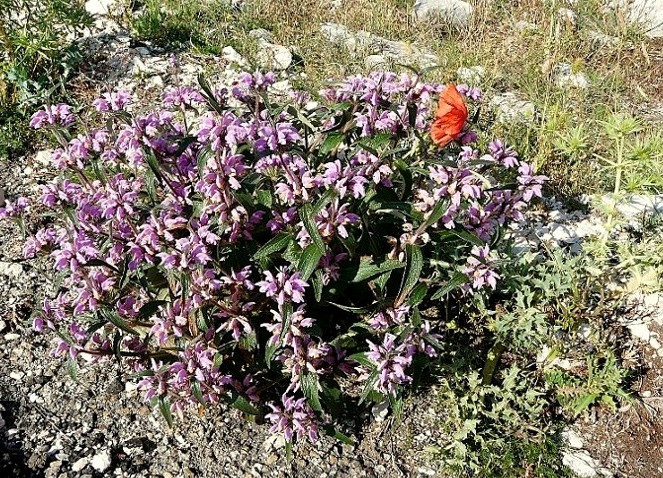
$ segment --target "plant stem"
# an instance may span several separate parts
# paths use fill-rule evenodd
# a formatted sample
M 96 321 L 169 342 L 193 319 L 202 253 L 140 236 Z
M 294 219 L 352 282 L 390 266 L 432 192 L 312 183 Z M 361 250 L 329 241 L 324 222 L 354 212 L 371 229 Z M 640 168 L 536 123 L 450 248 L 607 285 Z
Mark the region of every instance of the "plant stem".
M 503 352 L 506 348 L 504 345 L 498 342 L 489 350 L 482 374 L 482 385 L 487 385 L 491 383 L 498 363 L 500 359 Z
M 615 178 L 614 193 L 615 195 L 619 193 L 620 189 L 621 181 L 623 166 L 623 156 L 624 142 L 624 138 L 621 134 L 618 141 L 617 150 L 616 175 Z
M 15 58 L 13 44 L 5 28 L 4 24 L 0 20 L 0 38 L 4 44 L 6 48 L 10 62 L 13 62 Z

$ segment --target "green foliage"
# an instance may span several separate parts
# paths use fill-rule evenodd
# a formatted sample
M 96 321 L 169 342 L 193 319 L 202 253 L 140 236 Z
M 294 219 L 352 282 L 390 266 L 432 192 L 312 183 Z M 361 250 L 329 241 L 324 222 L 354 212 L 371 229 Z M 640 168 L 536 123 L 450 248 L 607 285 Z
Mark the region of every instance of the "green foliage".
M 141 11 L 130 19 L 131 27 L 139 39 L 148 40 L 159 46 L 170 48 L 187 48 L 191 47 L 203 53 L 219 54 L 224 46 L 230 45 L 237 46 L 241 50 L 245 49 L 246 31 L 261 26 L 246 14 L 233 11 L 228 0 L 215 0 L 204 2 L 189 2 L 148 0 Z
M 6 158 L 10 160 L 15 157 L 24 154 L 28 151 L 29 145 L 34 137 L 34 133 L 28 127 L 28 123 L 29 119 L 23 110 L 18 108 L 14 105 L 0 105 L 0 158 Z
M 557 250 L 546 253 L 513 254 L 502 263 L 500 288 L 489 296 L 477 296 L 471 305 L 462 309 L 452 333 L 445 339 L 443 347 L 450 355 L 439 372 L 442 392 L 438 396 L 439 426 L 447 432 L 448 439 L 429 450 L 453 476 L 486 476 L 490 477 L 517 476 L 570 476 L 560 468 L 559 439 L 555 433 L 565 423 L 595 406 L 615 407 L 619 401 L 628 399 L 627 387 L 628 371 L 618 362 L 618 345 L 610 339 L 610 325 L 604 318 L 605 312 L 617 308 L 620 302 L 604 288 L 611 271 L 597 267 L 591 256 L 570 256 Z M 590 324 L 594 332 L 584 339 L 576 333 L 581 324 Z M 579 365 L 565 370 L 558 367 L 554 358 L 561 358 Z M 469 316 L 469 323 L 464 323 L 463 315 Z
M 573 416 L 577 416 L 589 409 L 593 405 L 600 404 L 608 407 L 612 410 L 617 409 L 617 400 L 629 400 L 629 393 L 622 387 L 629 373 L 619 366 L 612 351 L 606 351 L 601 354 L 588 357 L 586 366 L 581 375 L 558 369 L 547 370 L 546 377 L 547 381 L 554 387 L 559 401 L 565 411 Z
M 502 371 L 496 385 L 484 385 L 478 373 L 468 373 L 458 370 L 446 374 L 439 395 L 439 409 L 444 411 L 438 425 L 447 431 L 451 439 L 445 446 L 428 450 L 436 457 L 442 461 L 444 470 L 450 472 L 456 477 L 480 476 L 485 477 L 521 477 L 527 471 L 531 476 L 552 477 L 570 476 L 565 473 L 559 459 L 559 439 L 551 425 L 550 416 L 547 411 L 548 404 L 535 375 L 515 366 Z
M 48 101 L 54 101 L 64 92 L 64 83 L 81 57 L 73 42 L 92 23 L 92 19 L 84 9 L 84 0 L 0 0 L 0 157 L 10 157 L 26 153 L 33 135 L 27 128 L 27 118 L 36 106 Z
M 79 56 L 72 44 L 92 22 L 92 17 L 84 10 L 84 1 L 56 0 L 39 1 L 33 0 L 0 0 L 0 41 L 5 53 L 0 59 L 0 83 L 3 87 L 0 98 L 4 102 L 27 102 L 34 105 L 41 103 L 52 89 L 56 79 L 67 78 Z

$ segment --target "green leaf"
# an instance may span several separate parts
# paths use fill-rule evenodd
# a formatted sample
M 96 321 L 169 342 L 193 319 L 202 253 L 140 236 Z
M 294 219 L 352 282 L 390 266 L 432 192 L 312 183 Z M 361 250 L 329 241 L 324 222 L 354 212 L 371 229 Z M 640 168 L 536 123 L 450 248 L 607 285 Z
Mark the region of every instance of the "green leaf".
M 201 390 L 200 383 L 196 380 L 195 379 L 190 383 L 190 387 L 193 395 L 198 401 L 200 403 L 205 406 L 205 401 Z
M 319 302 L 321 301 L 323 286 L 324 286 L 323 277 L 324 273 L 321 269 L 317 269 L 315 273 L 312 283 L 314 291 L 315 300 Z
M 401 419 L 403 410 L 404 409 L 402 397 L 398 396 L 389 395 L 388 397 L 392 411 L 394 416 L 397 421 Z
M 424 284 L 418 284 L 412 291 L 408 299 L 408 305 L 415 306 L 421 303 L 425 297 L 428 291 L 428 287 Z
M 402 304 L 419 280 L 424 264 L 423 254 L 419 246 L 410 244 L 406 244 L 406 269 L 401 286 L 401 290 L 395 303 L 398 305 Z
M 401 199 L 405 201 L 410 196 L 413 183 L 413 176 L 409 166 L 405 161 L 400 159 L 393 162 L 394 165 L 398 170 L 403 178 L 404 183 L 402 196 Z
M 149 319 L 157 312 L 159 307 L 167 303 L 167 301 L 163 300 L 155 300 L 148 302 L 141 307 L 138 312 L 138 317 L 142 319 Z
M 255 416 L 260 414 L 260 411 L 256 408 L 242 395 L 238 395 L 235 400 L 230 404 L 235 408 L 241 411 L 250 415 L 254 415 Z
M 139 333 L 131 328 L 116 312 L 100 309 L 98 312 L 101 317 L 114 325 L 118 328 L 128 333 L 135 335 L 139 335 Z
M 323 429 L 327 435 L 332 437 L 348 445 L 355 446 L 355 442 L 351 438 L 344 434 L 338 431 L 331 425 L 326 425 Z
M 347 360 L 352 360 L 357 362 L 361 365 L 372 370 L 376 370 L 376 365 L 370 360 L 366 357 L 366 352 L 360 352 L 351 355 L 347 357 Z
M 99 259 L 91 258 L 93 259 L 88 259 L 85 264 L 81 264 L 82 267 L 102 267 L 110 269 L 115 272 L 119 274 L 120 270 L 104 261 Z
M 332 386 L 328 382 L 324 382 L 322 385 L 321 401 L 325 404 L 325 410 L 329 412 L 333 417 L 337 417 L 341 415 L 343 411 L 343 405 L 344 399 L 343 394 L 335 381 Z
M 448 293 L 466 283 L 469 279 L 466 275 L 460 272 L 456 272 L 452 278 L 441 288 L 438 291 L 434 293 L 430 300 L 437 300 L 448 294 Z
M 465 241 L 474 245 L 481 246 L 485 245 L 483 241 L 479 237 L 472 233 L 466 230 L 462 229 L 456 230 L 455 228 L 450 230 L 446 230 L 439 233 L 441 238 L 443 238 L 446 236 L 455 236 Z
M 313 214 L 315 215 L 319 214 L 326 205 L 330 203 L 332 199 L 337 195 L 336 189 L 330 188 L 323 193 L 313 207 Z
M 293 447 L 292 441 L 286 441 L 285 443 L 286 457 L 286 462 L 291 463 L 293 459 L 293 451 L 292 447 Z
M 322 407 L 319 398 L 318 390 L 319 382 L 318 377 L 316 373 L 305 372 L 300 375 L 300 382 L 303 393 L 312 409 L 318 412 L 322 412 Z
M 145 277 L 154 288 L 159 289 L 168 288 L 169 284 L 167 279 L 157 266 L 152 266 L 145 271 Z
M 382 262 L 377 264 L 373 263 L 373 259 L 370 257 L 362 257 L 360 261 L 359 267 L 354 277 L 351 281 L 353 283 L 361 282 L 383 273 L 396 269 L 405 267 L 405 264 L 399 261 L 387 259 Z
M 172 413 L 170 407 L 170 403 L 168 399 L 164 397 L 160 397 L 158 403 L 159 401 L 159 409 L 161 413 L 164 417 L 168 425 L 171 429 L 173 425 L 173 418 Z
M 206 166 L 209 159 L 213 154 L 211 148 L 208 144 L 198 153 L 197 162 L 197 168 L 199 176 L 203 177 L 202 176 Z
M 289 105 L 286 110 L 292 116 L 297 118 L 300 122 L 306 126 L 311 130 L 315 130 L 316 128 L 310 120 L 303 115 L 301 111 L 296 108 L 292 105 Z
M 282 306 L 281 317 L 282 315 L 282 322 L 281 331 L 279 339 L 279 346 L 282 344 L 285 337 L 290 328 L 293 311 L 293 307 L 292 303 L 287 303 Z
M 336 303 L 329 301 L 327 303 L 345 311 L 360 315 L 365 314 L 371 311 L 373 307 L 356 307 L 346 306 Z
M 360 405 L 365 402 L 374 391 L 379 378 L 379 373 L 376 367 L 371 372 L 365 384 L 364 388 L 361 393 L 359 403 Z
M 300 257 L 297 269 L 301 274 L 303 280 L 307 281 L 318 265 L 320 260 L 324 254 L 324 249 L 320 249 L 314 242 L 305 248 Z
M 272 193 L 266 190 L 258 190 L 256 193 L 256 197 L 259 204 L 263 205 L 266 207 L 271 209 L 273 204 L 273 198 Z
M 279 348 L 279 344 L 278 343 L 274 344 L 270 344 L 268 343 L 265 347 L 265 361 L 267 365 L 267 367 L 271 369 L 271 365 L 273 357 L 275 353 Z
M 225 108 L 220 105 L 216 99 L 216 97 L 209 83 L 201 72 L 198 76 L 198 83 L 202 90 L 202 95 L 210 106 L 219 114 L 223 116 L 226 113 Z
M 293 240 L 293 234 L 291 233 L 281 232 L 269 241 L 256 252 L 253 257 L 257 260 L 259 260 L 267 257 L 273 253 L 277 252 L 287 247 L 289 243 Z
M 424 230 L 432 225 L 437 223 L 444 214 L 448 207 L 448 201 L 438 201 L 432 210 L 428 218 L 424 223 L 421 229 Z
M 197 141 L 197 137 L 193 136 L 187 136 L 183 138 L 178 142 L 178 148 L 176 152 L 174 154 L 175 157 L 178 157 L 182 155 L 189 147 L 189 146 Z
M 123 337 L 120 331 L 116 331 L 114 335 L 112 347 L 114 355 L 115 356 L 118 363 L 120 363 L 122 358 L 121 352 L 121 348 L 122 340 Z
M 598 397 L 598 393 L 590 393 L 583 395 L 574 401 L 572 408 L 575 414 L 578 415 L 588 408 L 591 404 L 595 402 Z
M 345 135 L 341 132 L 334 132 L 336 133 L 329 134 L 324 141 L 320 147 L 320 154 L 324 156 L 333 151 L 344 141 Z
M 359 145 L 376 156 L 380 156 L 380 150 L 383 150 L 392 140 L 394 136 L 390 133 L 386 132 L 382 132 L 370 137 L 363 138 L 359 141 Z
M 312 243 L 316 245 L 318 249 L 324 252 L 325 248 L 324 242 L 320 234 L 315 221 L 315 216 L 316 214 L 313 208 L 310 204 L 304 204 L 301 209 L 300 217 L 311 239 Z

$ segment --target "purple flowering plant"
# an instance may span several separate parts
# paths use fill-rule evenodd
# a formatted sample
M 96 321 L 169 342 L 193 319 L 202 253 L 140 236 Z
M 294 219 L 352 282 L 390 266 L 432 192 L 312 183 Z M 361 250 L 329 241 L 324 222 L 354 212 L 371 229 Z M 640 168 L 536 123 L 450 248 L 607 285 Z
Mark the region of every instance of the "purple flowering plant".
M 32 126 L 55 130 L 62 144 L 51 160 L 62 173 L 44 188 L 38 205 L 20 198 L 0 211 L 0 217 L 15 218 L 31 208 L 55 212 L 56 221 L 37 231 L 25 244 L 24 255 L 50 254 L 54 269 L 65 277 L 55 297 L 46 299 L 33 328 L 54 333 L 54 355 L 75 359 L 81 353 L 97 361 L 115 357 L 128 367 L 148 400 L 159 406 L 169 423 L 188 409 L 228 402 L 247 413 L 262 416 L 290 443 L 295 439 L 317 439 L 320 429 L 347 438 L 329 427 L 347 405 L 389 398 L 393 403 L 445 344 L 441 319 L 422 315 L 423 309 L 497 288 L 501 229 L 510 221 L 519 219 L 530 200 L 540 195 L 543 178 L 498 139 L 479 147 L 479 135 L 468 127 L 460 140 L 442 150 L 432 145 L 428 134 L 435 100 L 444 85 L 424 83 L 415 75 L 386 72 L 351 77 L 331 85 L 316 98 L 295 89 L 277 97 L 270 92 L 274 74 L 244 73 L 235 84 L 213 88 L 201 77 L 199 88 L 181 87 L 165 90 L 162 107 L 145 114 L 129 114 L 132 97 L 124 92 L 109 92 L 94 102 L 102 127 L 86 130 L 68 107 L 60 105 L 35 113 Z M 481 100 L 477 89 L 461 88 L 469 102 Z

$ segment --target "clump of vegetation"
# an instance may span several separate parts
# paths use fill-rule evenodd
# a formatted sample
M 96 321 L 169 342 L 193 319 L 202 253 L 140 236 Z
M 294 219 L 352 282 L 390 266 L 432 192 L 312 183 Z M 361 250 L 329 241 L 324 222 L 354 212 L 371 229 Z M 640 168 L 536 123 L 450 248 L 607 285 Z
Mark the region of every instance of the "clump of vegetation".
M 542 177 L 500 141 L 491 141 L 484 152 L 478 148 L 478 136 L 465 122 L 468 112 L 459 90 L 471 98 L 480 98 L 478 90 L 446 88 L 433 123 L 435 147 L 428 140 L 433 98 L 443 90 L 442 85 L 422 83 L 416 76 L 387 73 L 351 77 L 324 90 L 315 102 L 304 92 L 292 90 L 277 102 L 267 93 L 276 76 L 245 73 L 229 88 L 212 88 L 203 80 L 200 90 L 181 86 L 164 91 L 162 109 L 133 118 L 124 111 L 131 98 L 124 92 L 109 93 L 94 103 L 106 119 L 106 127 L 73 135 L 76 118 L 68 105 L 49 106 L 33 115 L 32 127 L 54 130 L 63 144 L 52 156 L 63 175 L 44 187 L 41 204 L 56 211 L 57 223 L 39 231 L 25 246 L 26 257 L 48 250 L 64 277 L 58 296 L 48 300 L 34 327 L 53 330 L 59 338 L 55 353 L 73 358 L 84 352 L 98 358 L 127 358 L 148 398 L 157 403 L 168 419 L 197 404 L 213 405 L 224 399 L 252 414 L 264 414 L 287 439 L 317 437 L 319 428 L 348 406 L 352 388 L 360 387 L 358 402 L 389 399 L 398 404 L 402 389 L 439 353 L 441 317 L 423 318 L 419 309 L 450 301 L 462 301 L 497 286 L 501 228 L 521 216 L 528 203 L 541 194 Z M 2 215 L 16 218 L 28 206 L 21 199 L 3 209 Z

